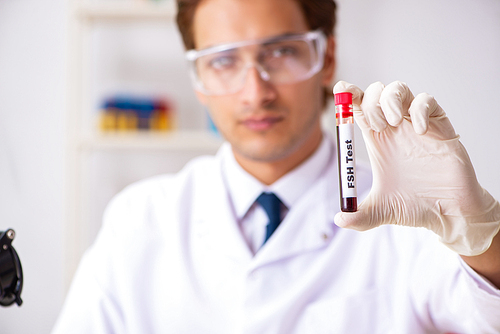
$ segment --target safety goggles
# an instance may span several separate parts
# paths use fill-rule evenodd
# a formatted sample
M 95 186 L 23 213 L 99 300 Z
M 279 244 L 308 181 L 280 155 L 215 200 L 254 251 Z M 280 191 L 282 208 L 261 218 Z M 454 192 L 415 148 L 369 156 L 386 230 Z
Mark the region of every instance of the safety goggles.
M 255 68 L 262 79 L 273 84 L 287 84 L 307 80 L 320 71 L 323 66 L 326 43 L 326 37 L 322 31 L 317 30 L 299 34 L 290 34 L 258 40 L 244 41 L 219 45 L 200 50 L 191 50 L 186 53 L 186 57 L 189 62 L 191 75 L 195 89 L 207 95 L 225 95 L 235 93 L 243 89 L 249 70 Z

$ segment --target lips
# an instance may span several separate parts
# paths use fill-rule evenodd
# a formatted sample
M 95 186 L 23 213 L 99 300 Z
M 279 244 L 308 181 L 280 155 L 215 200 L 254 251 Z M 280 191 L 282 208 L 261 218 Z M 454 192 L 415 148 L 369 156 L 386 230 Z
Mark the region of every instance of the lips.
M 283 117 L 271 116 L 268 117 L 250 118 L 249 118 L 241 122 L 244 126 L 251 130 L 256 131 L 260 131 L 267 130 L 271 128 L 275 125 L 283 120 Z

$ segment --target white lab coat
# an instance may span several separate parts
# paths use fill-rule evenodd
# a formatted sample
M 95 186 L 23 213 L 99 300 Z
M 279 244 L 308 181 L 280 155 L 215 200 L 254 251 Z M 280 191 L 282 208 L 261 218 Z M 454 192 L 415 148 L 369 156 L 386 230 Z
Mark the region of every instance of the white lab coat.
M 336 227 L 332 220 L 338 209 L 337 168 L 334 160 L 329 162 L 330 166 L 291 209 L 271 239 L 253 257 L 237 226 L 221 173 L 221 159 L 227 150 L 216 157 L 202 157 L 191 162 L 179 174 L 158 177 L 130 186 L 113 200 L 106 212 L 103 227 L 95 243 L 82 260 L 63 310 L 53 333 L 231 333 L 282 334 L 299 333 L 430 333 L 445 332 L 468 333 L 500 333 L 500 293 L 465 265 L 457 255 L 438 242 L 434 234 L 423 229 L 384 226 L 363 233 Z

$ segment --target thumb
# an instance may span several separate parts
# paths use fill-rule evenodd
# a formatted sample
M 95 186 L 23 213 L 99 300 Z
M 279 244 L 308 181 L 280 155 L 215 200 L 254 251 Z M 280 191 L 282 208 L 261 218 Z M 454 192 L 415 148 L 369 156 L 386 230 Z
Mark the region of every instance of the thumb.
M 358 211 L 354 212 L 339 212 L 335 215 L 334 220 L 335 223 L 338 227 L 351 229 L 359 231 L 363 231 L 371 229 L 381 225 L 382 223 L 378 218 L 377 220 L 377 215 L 373 215 L 373 210 L 367 205 L 363 205 L 363 202 L 358 207 Z

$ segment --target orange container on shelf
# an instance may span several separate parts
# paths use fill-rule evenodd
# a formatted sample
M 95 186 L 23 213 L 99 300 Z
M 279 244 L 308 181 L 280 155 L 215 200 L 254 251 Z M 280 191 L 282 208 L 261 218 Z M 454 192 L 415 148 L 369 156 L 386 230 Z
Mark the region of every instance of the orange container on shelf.
M 151 128 L 160 131 L 166 131 L 173 130 L 174 128 L 173 112 L 170 104 L 165 100 L 157 100 L 155 104 L 155 110 L 153 116 L 151 120 Z
M 166 98 L 139 98 L 128 96 L 116 96 L 105 100 L 100 117 L 99 127 L 103 132 L 112 131 L 129 131 L 137 129 L 151 131 L 169 131 L 174 129 L 174 114 L 172 105 Z

